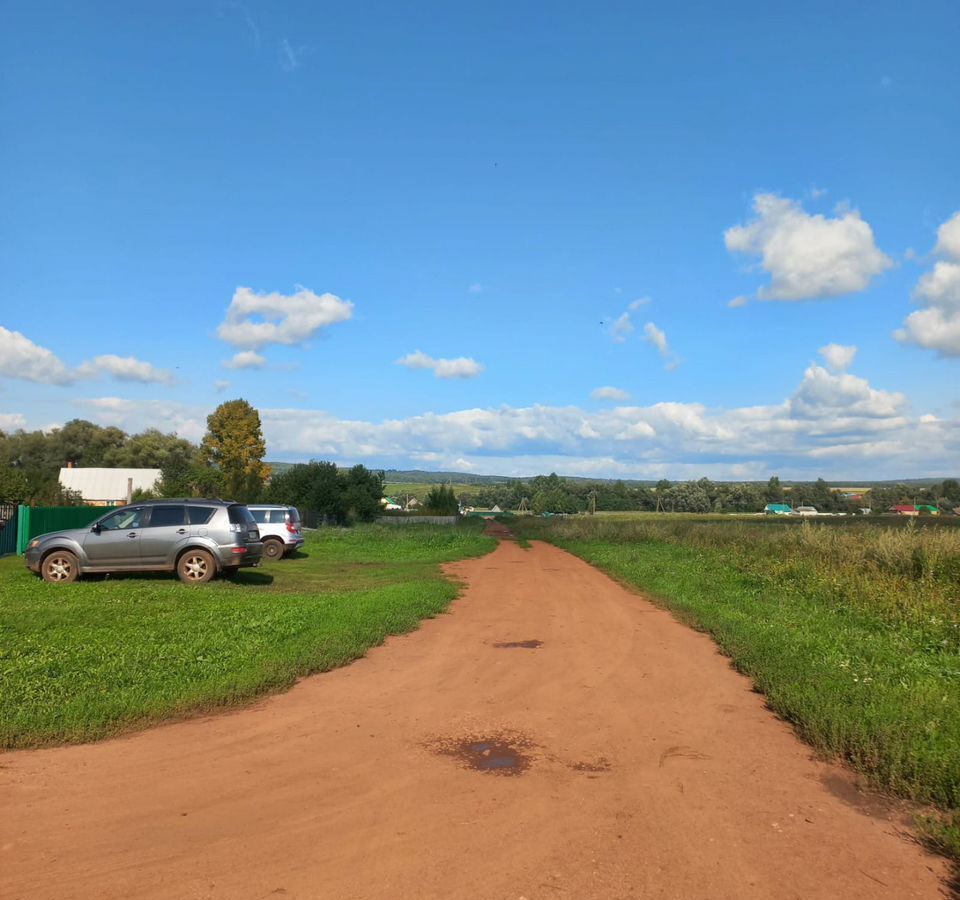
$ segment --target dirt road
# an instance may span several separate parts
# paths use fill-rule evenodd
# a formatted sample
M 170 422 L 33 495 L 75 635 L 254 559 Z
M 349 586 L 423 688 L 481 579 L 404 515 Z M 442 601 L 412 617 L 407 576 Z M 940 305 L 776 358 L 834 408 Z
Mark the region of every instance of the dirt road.
M 174 724 L 103 744 L 0 755 L 0 895 L 7 900 L 94 898 L 489 898 L 510 900 L 550 898 L 938 898 L 946 865 L 900 835 L 899 821 L 857 809 L 858 795 L 840 770 L 817 762 L 710 643 L 574 557 L 543 544 L 526 551 L 506 541 L 490 556 L 450 567 L 469 586 L 448 612 L 410 635 L 393 639 L 350 667 L 302 681 L 293 690 L 240 712 Z

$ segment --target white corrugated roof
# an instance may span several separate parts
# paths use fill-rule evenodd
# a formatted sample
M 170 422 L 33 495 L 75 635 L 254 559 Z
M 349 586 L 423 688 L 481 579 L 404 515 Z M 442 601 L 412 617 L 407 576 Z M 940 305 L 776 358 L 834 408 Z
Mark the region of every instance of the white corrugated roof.
M 60 468 L 59 481 L 64 489 L 78 492 L 85 501 L 125 501 L 128 493 L 128 479 L 133 478 L 133 490 L 151 490 L 161 475 L 161 469 L 135 468 L 109 468 L 101 467 L 79 468 Z

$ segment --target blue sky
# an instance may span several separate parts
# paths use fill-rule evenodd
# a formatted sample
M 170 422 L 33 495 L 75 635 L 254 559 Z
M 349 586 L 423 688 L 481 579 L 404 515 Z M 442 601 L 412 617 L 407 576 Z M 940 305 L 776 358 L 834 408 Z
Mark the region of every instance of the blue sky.
M 957 474 L 960 469 L 960 52 L 960 12 L 953 2 L 838 4 L 435 3 L 271 4 L 251 1 L 165 4 L 10 3 L 0 44 L 0 298 L 0 428 L 48 428 L 78 416 L 135 430 L 153 425 L 198 439 L 215 404 L 242 395 L 261 410 L 270 457 L 524 475 L 543 471 L 633 477 L 896 477 Z

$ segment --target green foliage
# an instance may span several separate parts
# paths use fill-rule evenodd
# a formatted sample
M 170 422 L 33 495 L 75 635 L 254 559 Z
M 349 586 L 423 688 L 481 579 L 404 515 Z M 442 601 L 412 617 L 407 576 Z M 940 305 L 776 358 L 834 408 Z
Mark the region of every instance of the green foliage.
M 292 505 L 303 511 L 315 512 L 323 521 L 342 525 L 354 522 L 368 522 L 373 520 L 380 510 L 380 499 L 383 495 L 383 473 L 370 471 L 360 464 L 344 472 L 332 462 L 312 461 L 307 464 L 295 465 L 273 478 L 267 490 L 267 497 L 270 502 Z
M 768 703 L 820 751 L 845 759 L 881 787 L 912 799 L 938 804 L 948 814 L 939 839 L 944 846 L 956 841 L 960 790 L 960 560 L 960 528 L 883 528 L 864 520 L 847 527 L 663 519 L 646 521 L 601 519 L 558 520 L 517 520 L 510 526 L 522 536 L 547 538 L 628 583 L 648 591 L 681 618 L 710 633 L 739 670 L 749 675 L 767 697 Z
M 29 481 L 23 472 L 10 466 L 0 467 L 0 502 L 20 503 L 30 497 L 30 486 Z
M 423 503 L 423 511 L 433 515 L 444 516 L 457 515 L 459 511 L 459 502 L 451 486 L 443 485 L 435 485 L 427 494 Z
M 257 499 L 271 470 L 263 461 L 266 449 L 258 411 L 245 400 L 238 399 L 222 403 L 207 419 L 207 432 L 200 446 L 200 458 L 206 464 L 219 470 L 223 474 L 224 489 L 230 498 L 242 502 L 249 502 Z
M 456 586 L 442 577 L 437 564 L 489 552 L 495 543 L 470 524 L 454 528 L 425 525 L 410 529 L 363 526 L 349 530 L 325 529 L 308 534 L 304 551 L 285 561 L 241 572 L 235 580 L 217 580 L 200 589 L 185 588 L 173 575 L 112 577 L 104 581 L 81 581 L 66 588 L 46 584 L 26 571 L 20 558 L 0 559 L 0 746 L 15 747 L 94 740 L 163 719 L 240 703 L 258 695 L 288 687 L 299 677 L 349 663 L 389 635 L 413 630 L 422 618 L 439 614 L 457 593 Z

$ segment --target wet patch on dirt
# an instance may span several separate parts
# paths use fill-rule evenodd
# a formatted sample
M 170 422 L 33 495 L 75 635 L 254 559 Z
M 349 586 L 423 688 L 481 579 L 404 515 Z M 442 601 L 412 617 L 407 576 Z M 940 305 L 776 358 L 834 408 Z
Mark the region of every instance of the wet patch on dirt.
M 440 738 L 428 745 L 431 750 L 440 755 L 451 757 L 463 767 L 486 773 L 507 776 L 523 775 L 530 768 L 532 761 L 531 752 L 535 745 L 522 735 L 501 732 L 487 735 L 477 735 L 455 738 Z
M 543 646 L 543 642 L 535 639 L 530 640 L 494 642 L 493 647 L 500 649 L 537 649 Z
M 849 806 L 868 816 L 888 820 L 896 820 L 909 821 L 905 810 L 906 804 L 867 790 L 862 790 L 853 778 L 840 773 L 830 772 L 821 777 L 821 781 L 830 793 Z

